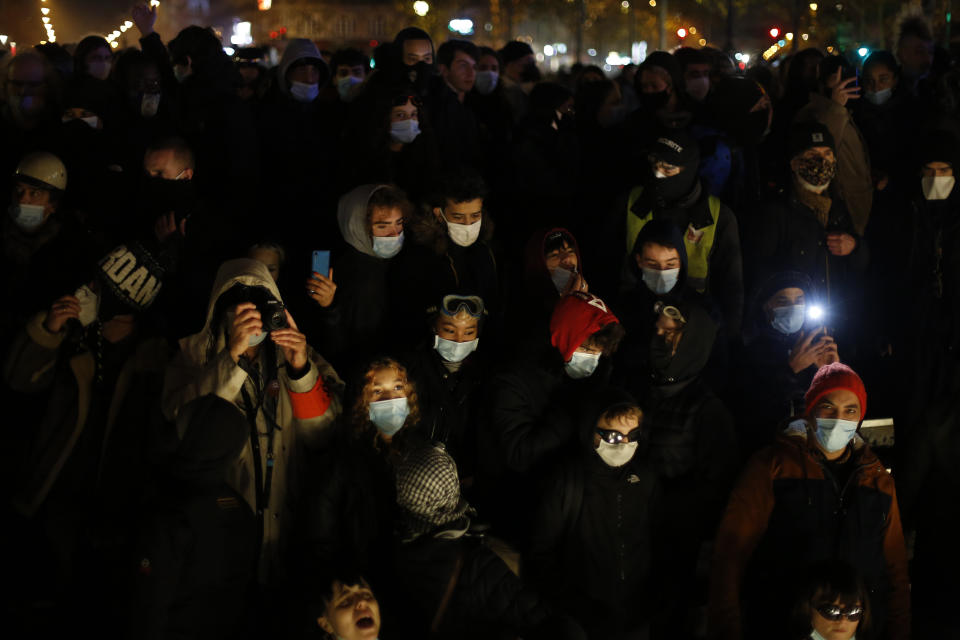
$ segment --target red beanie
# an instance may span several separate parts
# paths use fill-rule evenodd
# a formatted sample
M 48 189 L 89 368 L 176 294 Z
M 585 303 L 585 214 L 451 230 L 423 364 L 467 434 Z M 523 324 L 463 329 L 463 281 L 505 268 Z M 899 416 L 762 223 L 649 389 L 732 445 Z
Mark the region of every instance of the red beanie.
M 552 314 L 550 324 L 551 341 L 564 358 L 564 362 L 568 362 L 577 348 L 590 336 L 609 324 L 619 322 L 600 298 L 591 294 L 575 292 L 562 298 L 556 305 Z
M 826 395 L 838 389 L 847 389 L 856 395 L 860 403 L 861 417 L 866 414 L 867 402 L 866 390 L 863 383 L 859 376 L 848 366 L 840 362 L 836 362 L 824 366 L 818 369 L 805 396 L 806 410 L 806 415 L 810 416 L 817 403 Z

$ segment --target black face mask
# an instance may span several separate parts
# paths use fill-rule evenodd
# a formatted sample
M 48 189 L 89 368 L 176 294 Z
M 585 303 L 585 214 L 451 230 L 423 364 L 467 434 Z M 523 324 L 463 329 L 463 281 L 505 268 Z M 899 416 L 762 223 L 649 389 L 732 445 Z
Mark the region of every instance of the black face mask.
M 429 83 L 433 73 L 433 66 L 423 61 L 420 61 L 413 65 L 404 65 L 407 73 L 407 77 L 418 95 L 425 95 L 429 87 Z
M 696 167 L 686 167 L 678 174 L 671 177 L 657 178 L 651 174 L 649 180 L 649 186 L 655 195 L 657 202 L 661 205 L 668 205 L 674 203 L 690 194 L 697 179 Z
M 670 95 L 667 89 L 656 93 L 641 93 L 641 101 L 645 109 L 652 112 L 658 111 L 667 105 Z
M 541 74 L 539 69 L 535 63 L 528 63 L 523 69 L 520 74 L 521 82 L 529 82 L 534 83 L 539 82 L 541 78 Z
M 144 211 L 148 214 L 151 222 L 159 216 L 174 212 L 178 223 L 191 214 L 196 202 L 196 195 L 192 180 L 170 180 L 159 177 L 145 176 L 142 181 L 140 193 Z

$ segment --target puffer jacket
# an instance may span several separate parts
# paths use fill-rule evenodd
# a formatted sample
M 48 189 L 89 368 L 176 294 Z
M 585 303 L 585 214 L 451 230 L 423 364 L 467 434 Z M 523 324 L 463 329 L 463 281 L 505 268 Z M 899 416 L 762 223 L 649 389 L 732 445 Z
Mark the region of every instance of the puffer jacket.
M 269 583 L 276 578 L 283 539 L 292 526 L 293 515 L 287 501 L 288 492 L 295 492 L 299 475 L 298 466 L 304 448 L 322 448 L 329 436 L 333 422 L 341 410 L 342 381 L 330 365 L 308 346 L 308 369 L 300 378 L 292 378 L 281 351 L 268 340 L 262 343 L 259 359 L 262 371 L 271 370 L 266 358 L 274 358 L 277 388 L 265 380 L 262 388 L 230 355 L 221 318 L 214 318 L 219 298 L 236 284 L 264 287 L 278 300 L 282 300 L 277 286 L 264 265 L 253 260 L 239 259 L 226 262 L 220 268 L 211 295 L 204 330 L 180 340 L 180 351 L 167 370 L 163 392 L 163 409 L 168 419 L 174 419 L 181 408 L 196 397 L 214 394 L 236 405 L 256 427 L 257 441 L 249 441 L 228 473 L 228 481 L 262 520 L 263 534 L 259 580 Z M 276 388 L 275 426 L 268 420 L 263 407 L 268 394 L 272 396 Z M 264 495 L 266 474 L 272 466 L 270 494 Z M 255 450 L 259 450 L 259 461 L 255 460 Z
M 873 450 L 857 435 L 847 449 L 854 468 L 845 486 L 841 487 L 827 469 L 823 455 L 813 442 L 814 425 L 807 420 L 798 420 L 770 446 L 752 456 L 733 491 L 718 530 L 712 568 L 708 614 L 709 638 L 751 638 L 750 629 L 769 635 L 787 616 L 781 615 L 791 602 L 789 591 L 803 571 L 816 563 L 833 559 L 846 561 L 859 571 L 869 589 L 875 621 L 887 638 L 898 640 L 910 638 L 910 607 L 906 552 L 894 482 Z

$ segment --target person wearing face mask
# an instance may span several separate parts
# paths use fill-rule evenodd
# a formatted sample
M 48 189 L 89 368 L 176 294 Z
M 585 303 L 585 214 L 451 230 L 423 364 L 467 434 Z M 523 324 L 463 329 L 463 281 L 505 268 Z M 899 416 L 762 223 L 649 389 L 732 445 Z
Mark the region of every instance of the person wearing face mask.
M 649 141 L 654 129 L 661 128 L 678 129 L 687 127 L 692 119 L 691 100 L 684 91 L 685 84 L 679 62 L 672 54 L 662 51 L 656 51 L 648 55 L 639 67 L 635 79 L 635 85 L 642 107 L 631 116 L 632 138 L 636 144 L 643 144 Z
M 749 455 L 772 443 L 777 432 L 776 425 L 785 418 L 802 412 L 804 393 L 817 370 L 825 365 L 839 360 L 838 346 L 823 326 L 823 322 L 811 317 L 818 307 L 822 309 L 817 293 L 808 277 L 800 273 L 789 271 L 770 275 L 754 292 L 743 331 L 744 347 L 739 364 L 734 370 L 740 374 L 737 388 L 742 390 L 742 398 L 736 404 L 737 424 L 742 452 Z
M 509 106 L 514 126 L 519 124 L 526 115 L 530 107 L 529 98 L 533 85 L 540 80 L 540 75 L 532 48 L 529 44 L 516 40 L 511 40 L 499 52 L 501 67 L 499 81 L 502 86 L 503 96 Z
M 496 341 L 503 309 L 500 278 L 493 246 L 494 223 L 483 207 L 488 190 L 477 172 L 464 166 L 445 171 L 437 180 L 435 192 L 421 211 L 410 220 L 406 230 L 409 235 L 408 249 L 399 255 L 390 271 L 390 288 L 394 306 L 398 311 L 394 327 L 395 345 L 411 347 L 419 341 L 423 324 L 423 312 L 443 296 L 451 292 L 482 297 L 493 322 L 489 332 L 491 343 Z
M 843 199 L 832 184 L 836 171 L 836 160 L 833 137 L 825 126 L 814 123 L 799 124 L 791 131 L 788 152 L 793 182 L 780 199 L 764 204 L 762 216 L 756 216 L 744 230 L 752 253 L 747 258 L 750 274 L 765 274 L 788 270 L 800 272 L 811 279 L 815 288 L 828 306 L 838 331 L 837 339 L 842 343 L 852 345 L 844 331 L 854 331 L 845 321 L 853 309 L 859 309 L 857 298 L 862 289 L 860 281 L 871 256 L 864 240 L 857 234 Z M 754 288 L 760 283 L 750 283 Z
M 486 384 L 491 368 L 486 336 L 481 344 L 480 335 L 482 328 L 485 336 L 486 312 L 483 300 L 479 297 L 450 294 L 442 297 L 437 306 L 431 307 L 429 320 L 430 334 L 407 359 L 411 377 L 416 380 L 422 407 L 421 425 L 425 434 L 431 441 L 442 444 L 455 461 L 466 492 L 471 491 L 477 462 L 475 446 L 485 397 Z
M 810 94 L 810 99 L 806 106 L 798 111 L 794 123 L 814 122 L 824 126 L 830 133 L 835 143 L 836 169 L 834 178 L 846 204 L 857 233 L 862 235 L 868 223 L 873 200 L 874 186 L 866 140 L 854 120 L 851 110 L 861 97 L 861 89 L 855 84 L 856 73 L 841 56 L 831 56 L 821 61 L 818 71 L 818 89 Z
M 108 42 L 100 36 L 87 36 L 78 43 L 73 53 L 74 63 L 74 79 L 91 78 L 101 82 L 106 81 L 110 74 L 112 66 L 112 52 Z
M 0 79 L 0 133 L 5 141 L 3 155 L 6 167 L 12 166 L 25 151 L 34 149 L 37 143 L 50 133 L 49 128 L 54 126 L 60 114 L 59 93 L 60 87 L 59 78 L 53 66 L 39 53 L 28 50 L 4 59 Z
M 871 612 L 880 638 L 910 639 L 910 601 L 906 551 L 894 481 L 871 448 L 858 433 L 867 408 L 867 395 L 861 378 L 845 364 L 833 363 L 819 368 L 806 394 L 804 415 L 796 417 L 774 443 L 752 456 L 732 493 L 718 531 L 711 575 L 708 627 L 712 638 L 743 638 L 786 637 L 783 627 L 791 597 L 789 591 L 796 577 L 823 560 L 845 561 L 860 573 L 869 591 Z
M 402 191 L 388 185 L 360 185 L 340 198 L 337 217 L 345 246 L 334 252 L 330 262 L 337 275 L 336 287 L 332 303 L 323 308 L 318 301 L 305 325 L 308 333 L 336 364 L 367 358 L 391 348 L 394 338 L 393 294 L 390 290 L 391 272 L 397 265 L 405 245 L 405 222 L 411 218 L 413 207 Z
M 479 448 L 478 489 L 482 509 L 509 539 L 525 544 L 530 533 L 528 526 L 532 496 L 516 494 L 516 486 L 527 486 L 572 443 L 575 437 L 574 405 L 605 385 L 611 374 L 610 359 L 623 337 L 624 331 L 618 320 L 603 300 L 590 294 L 576 292 L 561 298 L 550 319 L 550 342 L 542 341 L 537 352 L 520 358 L 506 371 L 491 382 L 489 427 L 482 430 Z
M 414 95 L 425 100 L 436 70 L 435 63 L 435 53 L 432 38 L 422 29 L 415 27 L 408 27 L 401 30 L 395 37 L 393 42 L 395 53 L 399 58 L 399 64 L 393 71 L 394 77 L 390 78 L 391 82 L 410 86 Z
M 360 92 L 370 70 L 370 59 L 358 50 L 353 48 L 345 48 L 335 51 L 330 64 L 333 74 L 332 82 L 336 91 L 337 101 L 345 106 L 355 101 Z
M 283 303 L 280 293 L 266 266 L 252 259 L 237 259 L 222 263 L 212 288 L 203 330 L 179 340 L 180 350 L 167 369 L 162 392 L 163 414 L 172 421 L 186 404 L 200 395 L 213 393 L 234 404 L 244 415 L 251 429 L 247 445 L 233 466 L 228 480 L 257 515 L 261 540 L 257 576 L 261 585 L 273 585 L 284 574 L 281 561 L 294 524 L 287 502 L 289 495 L 296 495 L 299 480 L 293 456 L 307 449 L 321 448 L 329 441 L 333 422 L 341 411 L 342 382 L 332 367 L 310 347 Z
M 173 444 L 158 413 L 157 393 L 169 352 L 164 340 L 156 337 L 147 313 L 163 286 L 168 265 L 137 242 L 119 246 L 92 265 L 81 263 L 70 265 L 73 283 L 18 329 L 7 353 L 3 371 L 6 387 L 20 394 L 21 405 L 11 405 L 11 419 L 29 427 L 17 440 L 18 459 L 12 463 L 8 496 L 12 511 L 20 515 L 14 536 L 26 535 L 34 540 L 21 547 L 24 561 L 35 569 L 42 556 L 54 564 L 42 589 L 52 590 L 45 596 L 58 603 L 62 593 L 76 593 L 79 583 L 98 590 L 112 587 L 108 578 L 75 573 L 77 559 L 103 553 L 120 539 L 128 542 L 132 520 L 115 514 L 125 513 L 152 477 L 153 454 Z M 29 602 L 44 595 L 29 587 L 22 594 Z
M 653 536 L 662 502 L 656 477 L 646 452 L 647 428 L 646 412 L 624 393 L 607 390 L 589 401 L 577 413 L 579 424 L 577 447 L 558 459 L 551 469 L 535 514 L 531 548 L 525 556 L 525 568 L 532 582 L 553 606 L 576 619 L 589 637 L 647 637 L 656 599 L 652 595 L 654 545 Z
M 696 103 L 701 104 L 705 101 L 711 89 L 711 78 L 712 62 L 711 58 L 706 52 L 688 47 L 682 47 L 673 53 L 680 66 L 680 71 L 684 80 L 683 89 L 685 94 Z
M 325 449 L 310 451 L 304 461 L 304 491 L 299 497 L 296 507 L 302 518 L 291 544 L 289 558 L 297 564 L 313 567 L 329 567 L 346 560 L 369 577 L 372 584 L 392 584 L 392 555 L 397 519 L 396 466 L 412 453 L 430 445 L 420 430 L 421 412 L 418 391 L 405 366 L 393 358 L 381 356 L 362 363 L 355 373 L 347 408 L 333 430 L 333 441 Z
M 688 286 L 712 299 L 722 313 L 727 338 L 738 335 L 742 315 L 743 299 L 743 274 L 738 225 L 733 212 L 716 197 L 707 194 L 697 173 L 699 154 L 696 142 L 686 133 L 676 130 L 662 130 L 647 148 L 648 173 L 643 185 L 635 187 L 617 203 L 616 223 L 625 241 L 624 253 L 609 252 L 606 262 L 606 272 L 610 281 L 619 280 L 625 255 L 633 249 L 638 234 L 651 220 L 667 220 L 682 231 L 687 258 L 686 273 Z

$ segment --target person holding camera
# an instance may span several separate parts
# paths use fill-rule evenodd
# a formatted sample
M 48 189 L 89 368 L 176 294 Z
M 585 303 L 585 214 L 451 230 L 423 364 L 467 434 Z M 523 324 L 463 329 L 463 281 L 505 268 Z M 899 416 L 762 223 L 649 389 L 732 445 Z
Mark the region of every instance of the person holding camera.
M 266 266 L 252 259 L 235 259 L 221 264 L 211 295 L 203 331 L 180 340 L 180 351 L 167 370 L 163 393 L 163 409 L 167 419 L 175 419 L 181 407 L 196 397 L 212 393 L 235 404 L 245 415 L 250 427 L 249 441 L 229 474 L 229 481 L 253 509 L 261 525 L 262 543 L 258 576 L 261 584 L 272 585 L 279 576 L 279 554 L 292 524 L 286 507 L 288 495 L 295 490 L 297 461 L 303 448 L 322 448 L 332 424 L 341 411 L 340 395 L 344 384 L 332 367 L 307 344 L 305 337 L 283 304 L 280 293 Z

